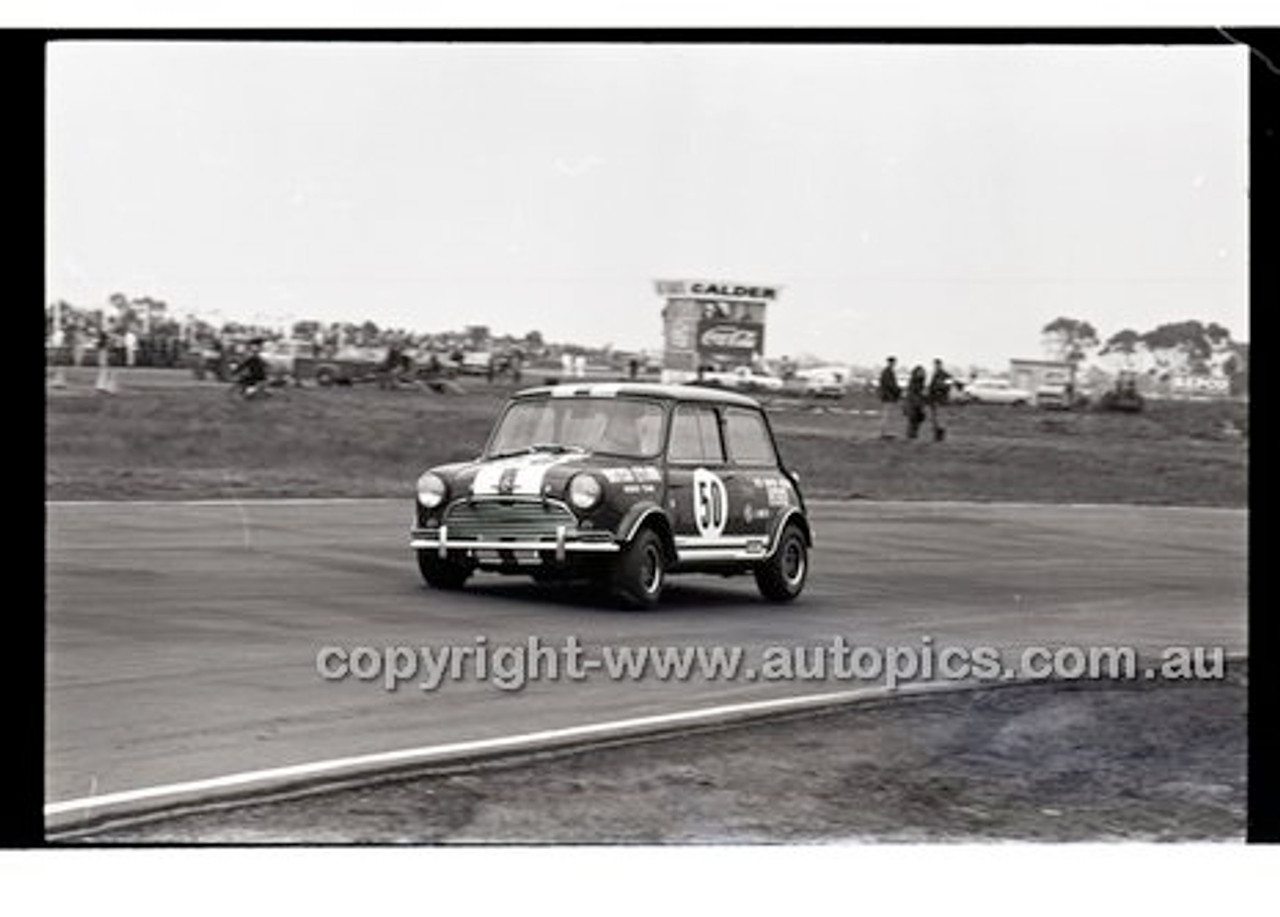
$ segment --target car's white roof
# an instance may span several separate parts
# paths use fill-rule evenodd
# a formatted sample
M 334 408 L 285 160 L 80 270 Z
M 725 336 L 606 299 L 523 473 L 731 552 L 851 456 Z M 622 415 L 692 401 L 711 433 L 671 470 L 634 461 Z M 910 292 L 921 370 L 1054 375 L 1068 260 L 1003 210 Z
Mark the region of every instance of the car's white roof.
M 759 403 L 750 397 L 723 389 L 692 385 L 686 385 L 628 382 L 584 382 L 570 383 L 526 389 L 515 394 L 519 398 L 548 395 L 552 397 L 608 397 L 632 395 L 687 401 L 697 401 L 723 403 L 746 407 L 758 407 Z

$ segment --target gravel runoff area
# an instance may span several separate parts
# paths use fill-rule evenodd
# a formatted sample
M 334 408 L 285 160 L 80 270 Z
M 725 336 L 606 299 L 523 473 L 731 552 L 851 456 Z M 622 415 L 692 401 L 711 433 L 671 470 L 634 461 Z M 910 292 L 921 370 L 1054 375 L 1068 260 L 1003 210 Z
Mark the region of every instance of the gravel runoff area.
M 365 786 L 171 817 L 66 839 L 94 845 L 223 843 L 536 844 L 708 844 L 999 841 L 1242 841 L 1246 833 L 1246 661 L 1231 662 L 1223 679 L 1193 682 L 1059 682 L 894 697 L 856 705 L 652 739 L 403 775 Z

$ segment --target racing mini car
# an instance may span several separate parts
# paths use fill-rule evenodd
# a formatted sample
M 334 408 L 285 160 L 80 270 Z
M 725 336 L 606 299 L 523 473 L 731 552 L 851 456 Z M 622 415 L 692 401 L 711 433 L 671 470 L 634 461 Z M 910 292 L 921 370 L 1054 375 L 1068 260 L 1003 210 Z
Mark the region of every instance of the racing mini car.
M 765 599 L 786 603 L 801 594 L 808 572 L 812 535 L 796 475 L 782 463 L 765 411 L 749 396 L 705 387 L 635 383 L 549 385 L 518 392 L 504 407 L 482 453 L 476 460 L 434 467 L 419 476 L 410 544 L 425 582 L 435 589 L 458 590 L 476 570 L 528 575 L 541 582 L 587 580 L 627 607 L 642 608 L 657 604 L 669 574 L 695 572 L 725 575 L 752 574 Z

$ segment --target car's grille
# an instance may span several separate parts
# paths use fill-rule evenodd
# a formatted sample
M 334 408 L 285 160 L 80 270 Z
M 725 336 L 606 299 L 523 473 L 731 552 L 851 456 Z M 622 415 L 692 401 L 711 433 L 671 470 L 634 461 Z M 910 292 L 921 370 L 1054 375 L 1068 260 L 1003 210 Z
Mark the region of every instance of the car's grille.
M 448 509 L 443 520 L 448 527 L 450 539 L 466 539 L 555 540 L 558 526 L 564 526 L 569 534 L 576 530 L 576 519 L 568 509 L 560 504 L 525 501 L 492 499 L 486 500 L 461 501 Z

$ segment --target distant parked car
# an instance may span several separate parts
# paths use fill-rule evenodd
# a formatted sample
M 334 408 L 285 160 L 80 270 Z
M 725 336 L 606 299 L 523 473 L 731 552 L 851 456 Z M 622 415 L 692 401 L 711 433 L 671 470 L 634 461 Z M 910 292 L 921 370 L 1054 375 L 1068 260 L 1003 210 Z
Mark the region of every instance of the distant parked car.
M 849 382 L 849 375 L 846 369 L 834 367 L 818 367 L 810 369 L 801 370 L 796 373 L 796 378 L 801 387 L 802 394 L 808 397 L 842 398 L 846 393 Z
M 247 354 L 247 338 L 230 338 L 220 341 L 201 341 L 188 353 L 188 362 L 196 379 L 203 380 L 209 376 L 221 382 L 228 382 L 234 379 L 241 363 Z
M 260 354 L 267 367 L 268 377 L 275 381 L 280 382 L 292 380 L 296 382 L 295 361 L 300 356 L 310 356 L 313 346 L 308 342 L 293 340 L 280 340 L 266 343 Z
M 359 382 L 376 381 L 379 369 L 385 358 L 385 350 L 349 347 L 338 350 L 333 356 L 313 357 L 301 353 L 293 358 L 293 371 L 295 379 L 300 383 L 313 381 L 321 386 L 350 385 Z
M 494 355 L 488 351 L 468 351 L 463 353 L 461 362 L 457 364 L 457 372 L 462 375 L 488 375 L 494 370 Z
M 1026 405 L 1032 403 L 1034 399 L 1033 393 L 1025 389 L 1015 387 L 1007 380 L 995 378 L 980 378 L 967 383 L 961 393 L 957 394 L 954 400 L 959 403 L 1018 405 Z
M 705 372 L 701 374 L 699 382 L 703 385 L 726 388 L 747 392 L 780 392 L 784 386 L 783 380 L 779 377 L 758 373 L 747 366 L 739 366 L 728 372 Z
M 1073 399 L 1071 391 L 1068 386 L 1060 384 L 1046 384 L 1037 388 L 1035 395 L 1035 403 L 1037 407 L 1050 410 L 1070 410 L 1073 406 Z

